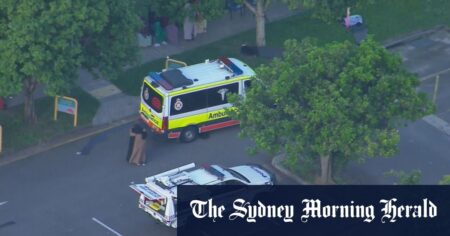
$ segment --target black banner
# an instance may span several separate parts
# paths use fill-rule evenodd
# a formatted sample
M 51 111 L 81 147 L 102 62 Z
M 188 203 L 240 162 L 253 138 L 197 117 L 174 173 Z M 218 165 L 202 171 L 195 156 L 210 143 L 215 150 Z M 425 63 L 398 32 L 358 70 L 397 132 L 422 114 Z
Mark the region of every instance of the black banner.
M 217 236 L 226 235 L 284 236 L 291 235 L 381 235 L 386 236 L 397 235 L 423 235 L 446 236 L 450 235 L 450 186 L 295 186 L 291 185 L 271 186 L 178 186 L 177 216 L 178 220 L 178 236 L 205 235 Z

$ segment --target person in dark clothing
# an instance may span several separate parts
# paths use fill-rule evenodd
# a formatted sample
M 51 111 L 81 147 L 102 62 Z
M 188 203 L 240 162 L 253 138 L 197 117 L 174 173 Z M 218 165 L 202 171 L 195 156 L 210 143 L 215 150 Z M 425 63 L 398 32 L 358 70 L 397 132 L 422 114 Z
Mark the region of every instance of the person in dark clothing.
M 145 165 L 146 161 L 146 143 L 147 133 L 145 128 L 138 124 L 135 124 L 130 131 L 130 136 L 129 145 L 127 153 L 127 160 L 130 164 L 141 165 Z

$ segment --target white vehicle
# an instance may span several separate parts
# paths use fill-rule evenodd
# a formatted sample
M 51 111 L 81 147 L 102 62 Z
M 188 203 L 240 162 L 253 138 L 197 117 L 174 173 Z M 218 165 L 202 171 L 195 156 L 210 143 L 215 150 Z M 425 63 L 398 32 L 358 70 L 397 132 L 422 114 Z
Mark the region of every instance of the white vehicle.
M 130 185 L 131 188 L 140 194 L 139 201 L 139 207 L 164 224 L 171 227 L 176 228 L 177 224 L 176 201 L 177 203 L 177 186 L 180 185 L 273 185 L 273 178 L 267 171 L 258 166 L 252 165 L 244 165 L 228 168 L 224 168 L 217 165 L 212 165 L 199 168 L 195 168 L 195 164 L 193 163 L 146 178 L 146 184 L 138 184 Z

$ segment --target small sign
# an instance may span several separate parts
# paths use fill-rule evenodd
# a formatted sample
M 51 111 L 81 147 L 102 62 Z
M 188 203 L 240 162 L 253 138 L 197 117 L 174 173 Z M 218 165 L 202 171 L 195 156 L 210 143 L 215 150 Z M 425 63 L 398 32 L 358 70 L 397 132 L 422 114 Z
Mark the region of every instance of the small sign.
M 72 100 L 68 99 L 66 99 L 63 97 L 62 97 L 58 99 L 57 107 L 58 111 L 74 115 L 76 108 L 76 102 Z
M 74 115 L 74 127 L 78 126 L 77 125 L 78 107 L 78 101 L 74 98 L 67 97 L 63 96 L 55 96 L 54 118 L 54 120 L 58 120 L 57 119 L 58 112 L 63 112 L 69 114 Z

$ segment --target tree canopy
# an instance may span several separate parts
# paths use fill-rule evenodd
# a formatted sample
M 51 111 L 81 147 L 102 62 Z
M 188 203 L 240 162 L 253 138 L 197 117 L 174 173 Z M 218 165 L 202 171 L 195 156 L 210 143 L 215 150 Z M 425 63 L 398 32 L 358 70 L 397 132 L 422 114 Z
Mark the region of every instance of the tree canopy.
M 35 115 L 33 101 L 33 93 L 38 84 L 44 85 L 47 94 L 54 95 L 69 88 L 74 83 L 79 67 L 85 67 L 97 71 L 111 78 L 127 63 L 134 59 L 137 47 L 135 34 L 140 24 L 133 1 L 79 0 L 62 0 L 54 1 L 32 0 L 4 0 L 0 6 L 0 95 L 7 95 L 16 94 L 24 89 L 26 95 L 25 106 L 25 116 L 31 121 L 35 120 Z
M 186 16 L 193 18 L 197 15 L 204 19 L 209 20 L 222 16 L 226 9 L 228 1 L 221 0 L 196 1 L 192 1 L 191 7 L 186 8 L 187 0 L 173 0 L 169 1 L 163 0 L 156 0 L 150 1 L 138 0 L 141 8 L 150 9 L 159 16 L 168 16 L 173 23 L 182 24 Z M 374 1 L 372 0 L 327 0 L 323 1 L 311 0 L 281 0 L 285 4 L 292 10 L 302 7 L 304 9 L 313 10 L 313 17 L 329 22 L 335 22 L 335 20 L 345 14 L 347 7 L 352 7 Z M 255 16 L 256 26 L 256 45 L 262 47 L 266 45 L 265 36 L 266 12 L 268 8 L 274 1 L 272 0 L 236 0 L 229 1 L 246 8 Z M 141 16 L 146 14 L 141 9 Z
M 416 88 L 420 83 L 416 76 L 406 72 L 399 57 L 390 53 L 370 37 L 362 43 L 359 47 L 348 42 L 328 44 L 322 47 L 310 40 L 301 41 L 289 40 L 285 42 L 285 53 L 283 59 L 276 59 L 268 65 L 264 65 L 256 69 L 257 76 L 253 81 L 245 99 L 234 99 L 237 111 L 230 111 L 232 116 L 241 121 L 242 134 L 255 140 L 257 150 L 264 150 L 274 153 L 285 152 L 290 158 L 307 157 L 315 158 L 321 170 L 320 180 L 324 183 L 331 181 L 331 164 L 334 158 L 346 158 L 357 157 L 361 159 L 368 156 L 391 156 L 396 153 L 399 136 L 397 128 L 407 120 L 415 120 L 433 111 L 433 107 L 424 94 L 416 92 Z

